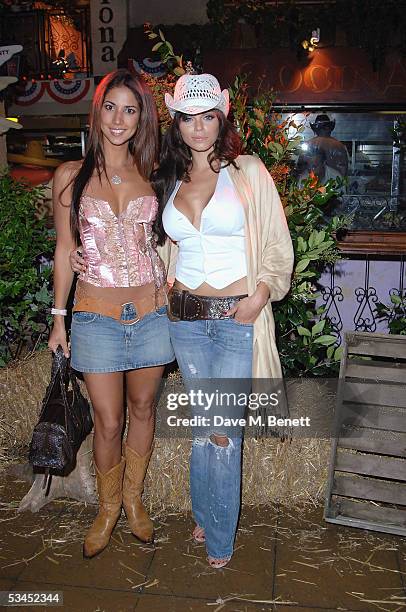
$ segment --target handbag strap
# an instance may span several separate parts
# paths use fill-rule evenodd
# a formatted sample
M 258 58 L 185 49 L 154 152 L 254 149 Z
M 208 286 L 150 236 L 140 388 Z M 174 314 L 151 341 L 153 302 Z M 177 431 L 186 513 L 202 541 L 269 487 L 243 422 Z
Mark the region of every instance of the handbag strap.
M 59 345 L 53 357 L 51 373 L 51 380 L 48 386 L 46 394 L 43 403 L 41 414 L 45 411 L 48 401 L 56 383 L 60 384 L 60 391 L 65 409 L 65 422 L 67 430 L 69 430 L 69 423 L 71 419 L 79 426 L 78 417 L 74 410 L 71 409 L 71 404 L 68 400 L 67 392 L 70 384 L 73 391 L 74 398 L 80 398 L 81 392 L 77 378 L 70 365 L 70 359 L 65 357 L 62 347 Z
M 39 419 L 41 419 L 48 403 L 50 397 L 57 381 L 59 382 L 64 400 L 66 399 L 66 393 L 65 384 L 68 361 L 63 352 L 62 347 L 58 346 L 57 351 L 53 354 L 53 358 L 51 370 L 51 379 L 46 390 L 43 400 Z
M 67 391 L 70 383 L 73 390 L 74 397 L 78 397 L 80 394 L 80 388 L 77 379 L 70 366 L 70 359 L 65 356 L 62 347 L 59 345 L 54 353 L 51 371 L 51 380 L 49 384 L 44 398 L 40 417 L 45 410 L 47 404 L 56 384 L 59 384 L 64 406 L 65 406 L 65 422 L 67 425 L 69 420 L 67 410 L 69 410 L 71 416 L 75 419 L 75 416 L 69 408 L 70 407 L 67 395 Z
M 51 380 L 60 371 L 63 375 L 66 372 L 69 360 L 64 354 L 62 347 L 59 344 L 53 356 L 53 359 L 51 371 Z

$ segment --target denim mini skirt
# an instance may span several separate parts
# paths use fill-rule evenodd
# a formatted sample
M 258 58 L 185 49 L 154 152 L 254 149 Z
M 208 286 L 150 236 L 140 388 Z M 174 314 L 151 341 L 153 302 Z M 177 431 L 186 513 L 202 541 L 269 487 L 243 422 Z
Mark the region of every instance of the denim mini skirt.
M 87 373 L 102 373 L 123 371 L 162 365 L 172 362 L 175 358 L 169 335 L 169 324 L 166 305 L 144 316 L 141 320 L 133 322 L 137 317 L 133 303 L 124 304 L 121 318 L 122 322 L 113 318 L 92 312 L 78 311 L 73 313 L 71 332 L 71 365 L 77 371 Z M 125 320 L 131 322 L 126 325 Z

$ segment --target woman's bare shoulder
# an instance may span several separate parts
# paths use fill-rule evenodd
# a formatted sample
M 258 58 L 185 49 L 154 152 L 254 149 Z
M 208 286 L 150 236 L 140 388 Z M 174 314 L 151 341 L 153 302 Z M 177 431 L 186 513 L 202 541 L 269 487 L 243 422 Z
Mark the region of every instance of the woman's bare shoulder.
M 56 170 L 54 174 L 54 180 L 56 179 L 57 181 L 66 182 L 70 181 L 80 168 L 83 160 L 76 160 L 72 161 L 68 161 L 61 164 Z

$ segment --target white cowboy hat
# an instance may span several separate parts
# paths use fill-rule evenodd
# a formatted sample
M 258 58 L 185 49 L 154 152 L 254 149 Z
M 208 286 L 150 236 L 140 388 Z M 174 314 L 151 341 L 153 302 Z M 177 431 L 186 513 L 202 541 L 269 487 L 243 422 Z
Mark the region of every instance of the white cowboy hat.
M 229 94 L 227 89 L 221 90 L 218 80 L 213 75 L 207 74 L 185 74 L 180 77 L 176 84 L 173 96 L 168 93 L 165 94 L 165 102 L 171 116 L 174 117 L 176 112 L 181 112 L 185 114 L 193 115 L 214 109 L 222 111 L 226 117 L 229 110 Z

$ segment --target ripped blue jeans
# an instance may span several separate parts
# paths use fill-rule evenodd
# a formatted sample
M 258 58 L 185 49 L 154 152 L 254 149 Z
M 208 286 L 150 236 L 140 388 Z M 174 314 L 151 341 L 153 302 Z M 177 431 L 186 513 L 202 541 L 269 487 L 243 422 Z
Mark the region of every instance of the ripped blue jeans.
M 190 484 L 193 514 L 197 524 L 205 529 L 206 548 L 209 555 L 218 559 L 232 556 L 240 508 L 241 486 L 241 457 L 242 427 L 229 429 L 221 423 L 221 415 L 243 418 L 245 410 L 245 405 L 233 405 L 227 409 L 215 400 L 208 410 L 207 406 L 191 407 L 192 415 L 204 415 L 211 419 L 210 425 L 201 430 L 194 430 L 190 466 Z M 218 390 L 242 392 L 249 394 L 252 369 L 253 324 L 239 324 L 233 319 L 182 321 L 169 322 L 171 340 L 187 391 L 202 389 L 206 392 L 209 388 L 214 393 Z M 227 446 L 219 446 L 213 439 L 213 435 L 227 436 Z M 213 422 L 215 414 L 219 416 L 217 424 Z

